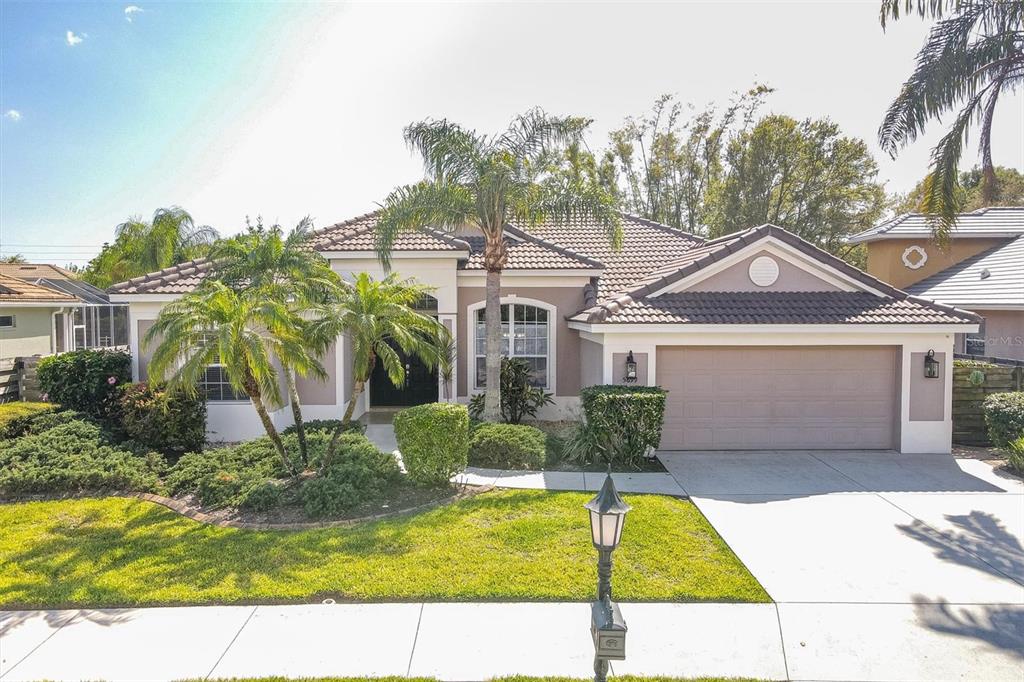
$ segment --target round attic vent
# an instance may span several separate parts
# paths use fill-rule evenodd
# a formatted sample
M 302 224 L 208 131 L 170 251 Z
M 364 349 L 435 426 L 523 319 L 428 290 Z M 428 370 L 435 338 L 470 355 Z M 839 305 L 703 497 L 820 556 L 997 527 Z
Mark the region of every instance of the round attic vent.
M 769 287 L 777 281 L 779 274 L 779 267 L 777 262 L 772 258 L 768 256 L 759 256 L 750 263 L 748 274 L 751 281 L 756 285 L 762 287 Z

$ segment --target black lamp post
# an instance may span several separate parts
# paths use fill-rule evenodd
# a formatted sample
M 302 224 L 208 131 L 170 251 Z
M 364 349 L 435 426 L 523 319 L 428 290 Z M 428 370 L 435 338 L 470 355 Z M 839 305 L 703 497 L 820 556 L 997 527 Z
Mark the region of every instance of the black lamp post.
M 598 550 L 598 599 L 592 605 L 592 623 L 591 628 L 595 646 L 595 682 L 606 682 L 610 660 L 623 660 L 625 656 L 625 637 L 627 629 L 618 606 L 611 599 L 612 553 L 619 545 L 626 514 L 632 509 L 620 496 L 609 473 L 597 495 L 584 506 L 589 510 L 593 546 Z

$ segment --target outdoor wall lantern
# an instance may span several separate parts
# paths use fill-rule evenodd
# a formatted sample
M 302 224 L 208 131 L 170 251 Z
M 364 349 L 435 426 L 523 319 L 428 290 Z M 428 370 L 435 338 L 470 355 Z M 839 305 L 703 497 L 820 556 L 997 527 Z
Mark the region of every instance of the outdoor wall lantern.
M 631 349 L 628 353 L 625 364 L 626 368 L 624 379 L 625 382 L 630 383 L 636 382 L 637 378 L 637 364 Z
M 591 632 L 595 647 L 594 682 L 606 682 L 610 660 L 625 660 L 625 639 L 627 628 L 618 605 L 611 600 L 612 553 L 619 545 L 626 515 L 632 508 L 620 497 L 609 472 L 601 489 L 595 497 L 583 506 L 589 510 L 593 546 L 598 550 L 598 600 L 592 603 L 592 613 Z
M 939 378 L 939 362 L 935 359 L 933 350 L 929 350 L 924 360 L 924 376 L 927 378 Z

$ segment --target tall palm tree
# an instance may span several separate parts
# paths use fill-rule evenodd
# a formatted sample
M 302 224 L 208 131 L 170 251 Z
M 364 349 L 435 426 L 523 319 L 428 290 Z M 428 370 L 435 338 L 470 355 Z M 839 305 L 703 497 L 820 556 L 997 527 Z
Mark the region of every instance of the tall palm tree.
M 297 472 L 270 417 L 269 410 L 283 403 L 273 357 L 286 358 L 289 363 L 305 372 L 324 372 L 302 337 L 292 332 L 296 327 L 295 314 L 286 306 L 263 295 L 256 289 L 239 292 L 216 280 L 209 280 L 194 291 L 165 306 L 143 340 L 145 346 L 160 340 L 149 365 L 149 373 L 157 381 L 167 381 L 170 387 L 194 395 L 208 366 L 217 362 L 222 366 L 230 384 L 236 391 L 244 392 L 252 402 L 268 436 L 279 454 L 286 469 L 293 474 Z
M 305 336 L 309 326 L 303 315 L 313 307 L 322 304 L 340 285 L 340 279 L 325 259 L 305 244 L 312 226 L 311 218 L 305 217 L 286 236 L 280 225 L 265 227 L 260 219 L 243 234 L 217 243 L 210 251 L 210 257 L 217 261 L 216 278 L 237 291 L 250 290 L 287 307 L 295 314 L 291 319 L 294 326 L 286 331 L 290 335 Z M 295 424 L 302 463 L 308 465 L 309 457 L 300 398 L 297 390 L 296 375 L 305 376 L 310 369 L 316 378 L 326 378 L 317 364 L 295 367 L 287 357 L 279 357 Z
M 500 283 L 507 256 L 503 230 L 509 221 L 529 225 L 549 219 L 569 219 L 583 216 L 596 219 L 607 228 L 609 240 L 618 248 L 622 238 L 620 219 L 613 196 L 594 182 L 587 182 L 582 175 L 550 174 L 551 152 L 580 141 L 590 120 L 573 117 L 550 117 L 538 108 L 516 117 L 506 131 L 496 136 L 482 135 L 446 120 L 426 120 L 406 127 L 405 142 L 423 157 L 426 178 L 418 183 L 397 188 L 386 198 L 376 229 L 376 248 L 380 261 L 387 267 L 392 246 L 399 233 L 428 226 L 451 233 L 468 226 L 481 231 L 485 241 L 483 259 L 486 272 L 486 387 L 484 419 L 495 422 L 500 416 L 500 368 L 501 354 Z
M 1024 83 L 1024 0 L 883 0 L 880 17 L 883 29 L 887 22 L 916 11 L 920 17 L 937 20 L 916 59 L 916 67 L 887 111 L 879 131 L 880 145 L 895 158 L 900 149 L 922 134 L 928 122 L 959 109 L 949 129 L 932 152 L 932 168 L 926 181 L 920 209 L 934 217 L 934 230 L 940 239 L 946 239 L 960 209 L 958 186 L 958 166 L 972 123 L 976 121 L 980 128 L 979 140 L 983 174 L 982 197 L 986 204 L 994 202 L 997 191 L 997 182 L 991 154 L 991 135 L 993 118 L 1000 95 Z
M 356 405 L 377 363 L 381 363 L 390 381 L 397 387 L 405 382 L 405 367 L 398 350 L 406 356 L 416 356 L 431 368 L 443 363 L 443 355 L 450 341 L 449 332 L 436 318 L 413 309 L 415 302 L 432 289 L 406 280 L 400 280 L 394 272 L 382 280 L 376 280 L 365 272 L 357 275 L 353 283 L 346 286 L 338 299 L 317 309 L 311 324 L 310 338 L 316 339 L 315 347 L 320 351 L 343 333 L 351 350 L 352 361 L 353 387 L 342 421 L 334 433 L 321 468 L 327 468 L 333 458 L 340 435 L 351 420 Z
M 102 251 L 89 265 L 83 278 L 96 286 L 104 287 L 114 283 L 206 255 L 210 247 L 218 237 L 217 231 L 208 226 L 197 226 L 189 213 L 180 207 L 175 206 L 155 210 L 152 220 L 147 221 L 136 215 L 115 228 L 115 243 L 105 245 Z

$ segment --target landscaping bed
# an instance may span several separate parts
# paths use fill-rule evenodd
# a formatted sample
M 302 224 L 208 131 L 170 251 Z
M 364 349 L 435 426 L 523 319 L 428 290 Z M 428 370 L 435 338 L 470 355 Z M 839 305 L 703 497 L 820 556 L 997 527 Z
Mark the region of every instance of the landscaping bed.
M 0 505 L 0 605 L 4 608 L 45 608 L 230 603 L 313 603 L 329 597 L 342 601 L 588 601 L 594 597 L 595 561 L 584 504 L 591 494 L 512 490 L 488 492 L 425 512 L 340 528 L 293 531 L 251 531 L 200 524 L 150 502 L 119 498 L 63 500 Z M 639 495 L 626 497 L 633 506 L 615 561 L 616 598 L 625 601 L 718 601 L 767 602 L 770 598 L 691 502 L 670 497 Z

